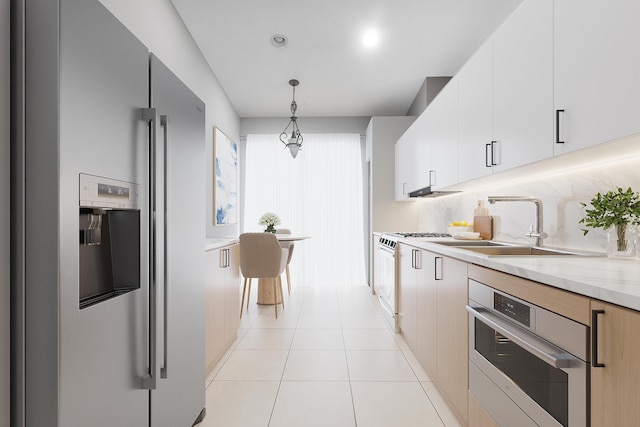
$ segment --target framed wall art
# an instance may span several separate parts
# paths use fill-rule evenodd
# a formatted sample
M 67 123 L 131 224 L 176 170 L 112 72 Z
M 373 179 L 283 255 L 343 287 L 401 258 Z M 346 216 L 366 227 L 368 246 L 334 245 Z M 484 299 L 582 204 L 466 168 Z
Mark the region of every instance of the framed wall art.
M 238 151 L 237 144 L 228 137 L 218 128 L 214 127 L 213 147 L 214 157 L 214 224 L 217 225 L 237 224 L 238 199 L 237 195 L 238 187 L 237 169 L 238 161 Z

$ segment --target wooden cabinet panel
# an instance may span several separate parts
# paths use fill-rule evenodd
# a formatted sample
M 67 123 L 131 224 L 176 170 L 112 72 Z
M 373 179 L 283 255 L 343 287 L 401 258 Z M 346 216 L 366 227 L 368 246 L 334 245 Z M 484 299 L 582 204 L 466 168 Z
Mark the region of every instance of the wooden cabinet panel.
M 590 298 L 528 280 L 480 266 L 469 264 L 468 268 L 469 278 L 485 284 L 490 283 L 492 287 L 562 315 L 585 325 L 591 325 Z
M 240 303 L 241 281 L 240 276 L 239 261 L 240 257 L 239 250 L 239 244 L 235 244 L 227 248 L 227 266 L 225 269 L 225 303 L 224 307 L 225 311 L 225 325 L 224 338 L 225 346 L 235 341 L 240 322 L 239 311 Z
M 206 278 L 206 373 L 210 372 L 231 343 L 235 340 L 239 326 L 240 288 L 239 257 L 239 244 L 205 252 Z
M 468 366 L 468 317 L 465 307 L 468 301 L 467 280 L 467 263 L 449 258 L 404 244 L 398 244 L 399 263 L 400 309 L 400 326 L 403 336 L 423 367 L 433 380 L 456 415 L 466 422 L 467 412 Z
M 220 250 L 205 251 L 206 275 L 206 370 L 207 374 L 214 366 L 223 350 L 224 340 L 224 328 L 220 326 L 224 324 L 224 308 L 225 300 L 224 277 L 224 271 L 220 266 Z
M 399 285 L 398 294 L 399 298 L 398 303 L 398 311 L 400 332 L 411 349 L 415 351 L 416 347 L 416 277 L 416 271 L 414 267 L 415 248 L 402 244 L 398 244 L 396 253 L 398 270 L 398 281 Z
M 438 329 L 437 316 L 437 296 L 436 283 L 433 277 L 433 274 L 436 255 L 422 250 L 420 254 L 421 260 L 422 272 L 416 286 L 417 324 L 417 341 L 416 356 L 423 367 L 434 381 L 437 377 L 437 333 Z
M 591 414 L 593 427 L 620 426 L 637 426 L 640 419 L 640 371 L 638 367 L 638 354 L 640 354 L 640 337 L 637 333 L 640 329 L 640 313 L 635 311 L 598 301 L 592 301 L 591 306 L 592 310 L 600 310 L 604 312 L 598 315 L 597 342 L 597 362 L 604 364 L 604 367 L 591 367 Z
M 434 256 L 434 278 L 437 284 L 437 381 L 439 389 L 450 404 L 455 413 L 465 421 L 467 414 L 468 366 L 468 314 L 465 308 L 468 301 L 467 263 L 442 256 Z

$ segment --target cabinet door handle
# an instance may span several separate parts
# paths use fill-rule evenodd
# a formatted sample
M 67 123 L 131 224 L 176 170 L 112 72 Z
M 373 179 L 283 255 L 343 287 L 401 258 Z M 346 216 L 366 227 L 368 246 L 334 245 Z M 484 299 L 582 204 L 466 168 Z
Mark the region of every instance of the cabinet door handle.
M 436 171 L 434 170 L 430 170 L 429 173 L 429 186 L 433 186 L 436 185 Z
M 497 152 L 498 146 L 498 141 L 494 140 L 495 141 L 491 141 L 491 166 L 495 166 L 499 164 Z
M 592 310 L 592 320 L 591 324 L 592 332 L 592 365 L 594 368 L 601 367 L 605 367 L 605 364 L 598 362 L 598 314 L 603 314 L 606 312 L 603 310 Z
M 490 168 L 491 166 L 492 168 L 492 160 L 490 160 L 490 151 L 491 153 L 491 158 L 492 156 L 492 147 L 491 143 L 489 143 L 485 145 L 485 166 Z
M 498 163 L 496 160 L 497 157 L 496 152 L 496 148 L 498 143 L 495 139 L 489 143 L 485 145 L 485 165 L 486 167 L 490 167 L 498 165 Z
M 406 194 L 404 195 L 408 194 L 406 192 L 406 183 L 402 183 L 402 194 Z
M 434 260 L 434 279 L 437 280 L 443 280 L 443 258 L 441 257 L 435 257 Z
M 421 254 L 422 253 L 418 250 L 415 250 L 415 268 L 418 269 L 422 269 Z
M 556 109 L 555 114 L 556 112 L 556 138 L 555 143 L 558 144 L 564 144 L 565 141 L 560 139 L 561 123 L 561 113 L 564 113 L 565 109 Z

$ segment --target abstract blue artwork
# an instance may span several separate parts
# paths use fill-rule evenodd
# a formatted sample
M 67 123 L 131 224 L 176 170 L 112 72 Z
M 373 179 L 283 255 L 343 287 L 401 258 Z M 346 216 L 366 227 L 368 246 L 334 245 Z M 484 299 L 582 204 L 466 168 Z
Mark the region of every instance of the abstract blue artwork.
M 237 223 L 237 156 L 237 144 L 216 127 L 214 127 L 214 183 L 214 199 L 215 225 L 225 225 Z

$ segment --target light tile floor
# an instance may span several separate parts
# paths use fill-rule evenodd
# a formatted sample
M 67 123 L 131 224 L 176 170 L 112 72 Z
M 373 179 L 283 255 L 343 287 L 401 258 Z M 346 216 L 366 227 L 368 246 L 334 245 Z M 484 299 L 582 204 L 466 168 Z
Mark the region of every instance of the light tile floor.
M 290 296 L 285 295 L 285 309 L 279 312 L 279 319 L 274 319 L 273 307 L 256 305 L 254 297 L 243 317 L 238 338 L 208 377 L 206 399 L 207 416 L 198 427 L 396 427 L 456 427 L 460 425 L 400 335 L 392 333 L 385 323 L 369 287 L 294 288 Z

